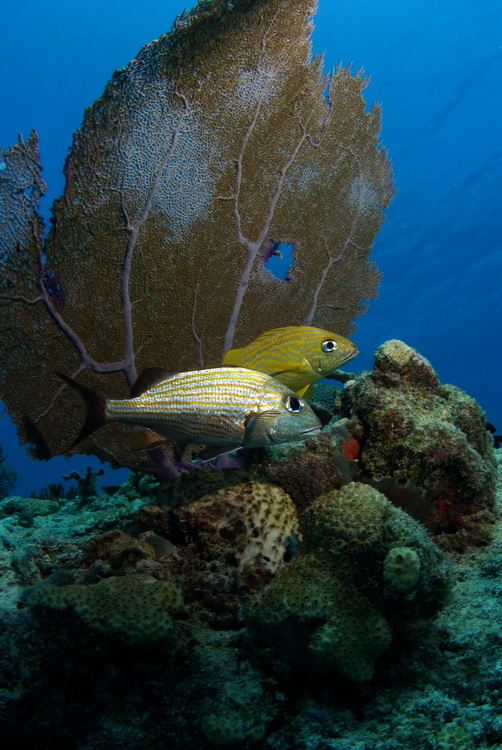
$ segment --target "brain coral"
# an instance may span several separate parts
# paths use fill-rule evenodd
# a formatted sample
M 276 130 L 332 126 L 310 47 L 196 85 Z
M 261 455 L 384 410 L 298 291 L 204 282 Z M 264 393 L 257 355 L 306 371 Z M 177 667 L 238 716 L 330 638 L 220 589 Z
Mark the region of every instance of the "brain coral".
M 443 601 L 449 582 L 449 567 L 448 558 L 434 543 L 423 526 L 403 510 L 394 506 L 385 496 L 369 485 L 353 482 L 344 487 L 321 496 L 311 506 L 311 523 L 306 543 L 315 553 L 317 557 L 348 571 L 354 581 L 378 602 L 395 601 L 396 590 L 405 591 L 398 583 L 398 572 L 392 577 L 385 575 L 385 564 L 387 560 L 387 572 L 395 555 L 394 548 L 406 549 L 406 557 L 414 561 L 415 574 L 417 568 L 421 575 L 417 575 L 412 598 L 400 601 L 400 612 L 418 615 L 436 611 Z
M 303 547 L 293 559 L 281 569 L 272 582 L 252 598 L 247 611 L 250 630 L 262 642 L 276 646 L 288 657 L 314 668 L 333 667 L 354 682 L 364 682 L 373 676 L 377 657 L 390 645 L 392 628 L 404 617 L 423 617 L 435 613 L 443 602 L 449 585 L 449 564 L 446 556 L 429 537 L 424 527 L 402 510 L 394 506 L 378 491 L 365 484 L 352 483 L 318 498 L 312 505 L 310 523 Z M 399 571 L 399 554 L 406 559 Z
M 178 586 L 171 582 L 163 581 L 144 581 L 128 577 L 110 577 L 92 585 L 73 584 L 59 586 L 42 582 L 31 587 L 23 592 L 22 601 L 32 607 L 41 607 L 63 610 L 70 608 L 89 626 L 98 631 L 129 643 L 145 643 L 161 639 L 167 636 L 172 628 L 171 615 L 181 612 L 183 605 L 182 593 Z

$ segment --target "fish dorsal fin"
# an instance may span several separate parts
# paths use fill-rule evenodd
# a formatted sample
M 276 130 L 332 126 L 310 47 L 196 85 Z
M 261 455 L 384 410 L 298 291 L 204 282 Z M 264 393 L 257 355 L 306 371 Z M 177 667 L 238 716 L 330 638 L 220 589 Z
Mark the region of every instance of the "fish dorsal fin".
M 138 397 L 154 386 L 164 381 L 175 377 L 178 373 L 168 371 L 159 367 L 148 367 L 140 374 L 131 388 L 130 397 L 133 398 Z
M 313 386 L 312 384 L 308 384 L 300 388 L 295 391 L 297 395 L 303 397 L 308 400 L 312 397 L 313 391 Z
M 222 364 L 225 366 L 231 366 L 238 362 L 243 350 L 241 347 L 237 349 L 232 349 L 226 352 L 223 358 Z
M 270 338 L 275 339 L 281 334 L 286 331 L 289 331 L 293 329 L 300 328 L 296 326 L 282 326 L 262 332 L 252 343 L 260 342 L 266 340 Z

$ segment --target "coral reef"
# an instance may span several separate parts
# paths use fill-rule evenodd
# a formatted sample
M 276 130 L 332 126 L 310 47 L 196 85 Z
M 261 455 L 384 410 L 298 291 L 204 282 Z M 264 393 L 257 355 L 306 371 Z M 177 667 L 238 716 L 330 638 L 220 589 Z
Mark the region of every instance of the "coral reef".
M 247 609 L 251 627 L 262 641 L 277 645 L 283 653 L 307 665 L 309 670 L 335 667 L 354 682 L 364 682 L 374 677 L 374 660 L 390 646 L 392 629 L 405 617 L 422 617 L 432 615 L 444 602 L 449 582 L 449 565 L 446 557 L 433 543 L 422 526 L 368 485 L 352 483 L 316 499 L 311 507 L 311 521 L 305 541 L 305 551 L 300 551 L 288 565 L 278 572 L 272 583 L 257 593 Z
M 22 602 L 32 607 L 39 607 L 60 610 L 72 610 L 90 627 L 110 637 L 114 637 L 129 643 L 147 643 L 165 638 L 173 628 L 172 615 L 182 611 L 183 597 L 181 590 L 176 584 L 164 581 L 143 581 L 130 577 L 113 577 L 104 579 L 93 585 L 72 584 L 56 585 L 47 581 L 40 582 L 24 592 Z
M 429 364 L 410 348 L 392 343 L 379 349 L 375 368 L 333 391 L 329 407 L 334 416 L 320 436 L 301 445 L 282 445 L 250 454 L 246 469 L 198 470 L 165 483 L 146 473 L 131 473 L 123 487 L 99 493 L 82 506 L 79 498 L 6 498 L 0 501 L 0 679 L 0 726 L 5 742 L 55 749 L 98 750 L 118 746 L 131 750 L 146 745 L 153 750 L 228 747 L 306 750 L 406 747 L 415 750 L 458 747 L 498 750 L 502 743 L 500 712 L 502 538 L 501 509 L 493 494 L 493 468 L 502 465 L 502 451 L 493 452 L 484 439 L 480 409 L 460 410 L 457 390 L 439 384 Z M 420 444 L 412 430 L 400 443 L 401 462 L 392 464 L 393 434 L 388 422 L 393 397 L 401 410 L 407 394 L 417 431 L 436 413 L 448 393 L 441 418 L 457 439 L 459 466 L 470 457 L 473 475 L 465 474 L 464 496 L 478 497 L 479 507 L 449 529 L 436 522 L 453 463 L 433 464 L 435 433 L 424 433 Z M 415 459 L 436 472 L 437 488 L 406 477 Z M 490 478 L 486 496 L 480 496 L 477 470 Z M 382 463 L 377 462 L 376 434 L 382 441 Z
M 321 435 L 315 439 L 310 439 L 300 446 L 289 444 L 278 445 L 265 451 L 248 464 L 248 470 L 258 473 L 261 477 L 282 487 L 293 499 L 300 515 L 300 523 L 303 524 L 303 512 L 316 497 L 332 489 L 338 488 L 355 478 L 359 471 L 359 466 L 351 459 L 344 455 L 343 446 L 350 437 L 347 427 L 347 418 L 330 422 L 323 430 Z
M 325 426 L 319 438 L 247 454 L 245 470 L 197 471 L 163 484 L 146 472 L 149 459 L 133 450 L 130 428 L 111 424 L 76 448 L 137 469 L 122 487 L 100 494 L 92 472 L 76 476 L 79 494 L 65 497 L 55 484 L 42 498 L 0 498 L 0 731 L 5 745 L 74 750 L 259 747 L 269 750 L 396 750 L 499 749 L 502 745 L 500 709 L 502 530 L 495 480 L 502 453 L 494 453 L 480 407 L 457 387 L 441 384 L 430 362 L 404 343 L 393 339 L 379 347 L 370 373 L 333 373 L 343 389 L 319 384 L 313 398 Z M 65 168 L 66 184 L 46 238 L 37 206 L 44 191 L 35 133 L 2 152 L 1 202 L 7 230 L 0 237 L 1 393 L 22 437 L 39 459 L 65 452 L 81 418 L 78 403 L 68 402 L 53 370 L 63 370 L 109 396 L 126 397 L 139 371 L 157 364 L 177 371 L 219 364 L 229 347 L 240 347 L 273 326 L 313 323 L 346 335 L 378 285 L 378 273 L 368 255 L 393 191 L 391 166 L 379 142 L 379 106 L 365 111 L 363 75 L 341 68 L 326 77 L 309 49 L 314 0 L 204 0 L 114 76 L 76 134 Z M 294 245 L 293 263 L 286 279 L 278 279 L 266 268 L 267 253 L 279 243 Z M 97 291 L 106 304 L 93 306 Z
M 365 682 L 373 677 L 375 659 L 390 646 L 391 634 L 384 617 L 379 614 L 348 580 L 338 577 L 328 566 L 323 564 L 312 554 L 299 554 L 275 580 L 258 594 L 248 609 L 251 633 L 259 643 L 273 645 L 284 655 L 296 662 L 305 665 L 311 674 L 324 672 L 330 668 L 335 668 L 353 682 Z
M 275 574 L 283 561 L 299 544 L 299 529 L 296 509 L 291 499 L 280 487 L 256 482 L 248 482 L 223 489 L 175 512 L 176 522 L 176 532 L 204 547 L 205 555 L 215 559 L 222 556 L 231 548 L 237 569 L 241 575 L 249 576 L 258 570 L 263 576 Z

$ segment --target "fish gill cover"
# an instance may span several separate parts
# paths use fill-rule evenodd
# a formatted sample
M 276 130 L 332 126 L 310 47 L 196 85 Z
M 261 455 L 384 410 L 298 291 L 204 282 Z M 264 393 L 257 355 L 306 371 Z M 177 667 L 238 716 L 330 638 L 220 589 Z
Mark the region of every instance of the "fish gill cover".
M 66 187 L 54 205 L 50 231 L 45 240 L 37 203 L 44 191 L 35 133 L 0 153 L 1 394 L 23 440 L 32 444 L 33 454 L 41 458 L 66 452 L 81 418 L 81 404 L 66 392 L 53 370 L 65 371 L 108 396 L 123 397 L 144 367 L 159 365 L 177 371 L 219 364 L 226 349 L 245 345 L 263 331 L 280 325 L 312 324 L 348 335 L 364 300 L 376 295 L 379 273 L 368 257 L 393 191 L 391 167 L 385 151 L 379 144 L 380 112 L 377 106 L 366 112 L 362 91 L 367 80 L 344 67 L 324 76 L 321 57 L 311 57 L 313 0 L 212 0 L 177 18 L 173 31 L 146 45 L 126 68 L 116 71 L 101 97 L 86 112 L 65 164 Z M 112 424 L 74 449 L 136 465 L 127 427 Z M 293 245 L 293 265 L 286 279 L 277 279 L 264 265 L 265 249 L 271 241 Z

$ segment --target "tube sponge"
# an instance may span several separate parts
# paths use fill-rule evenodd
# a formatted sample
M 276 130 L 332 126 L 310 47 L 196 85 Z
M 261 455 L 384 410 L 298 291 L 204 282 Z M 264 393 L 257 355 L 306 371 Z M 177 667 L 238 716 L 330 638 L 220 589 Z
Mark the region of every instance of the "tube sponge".
M 398 591 L 408 591 L 414 587 L 418 580 L 420 572 L 420 558 L 416 551 L 408 547 L 395 547 L 389 551 L 384 562 L 384 575 Z

